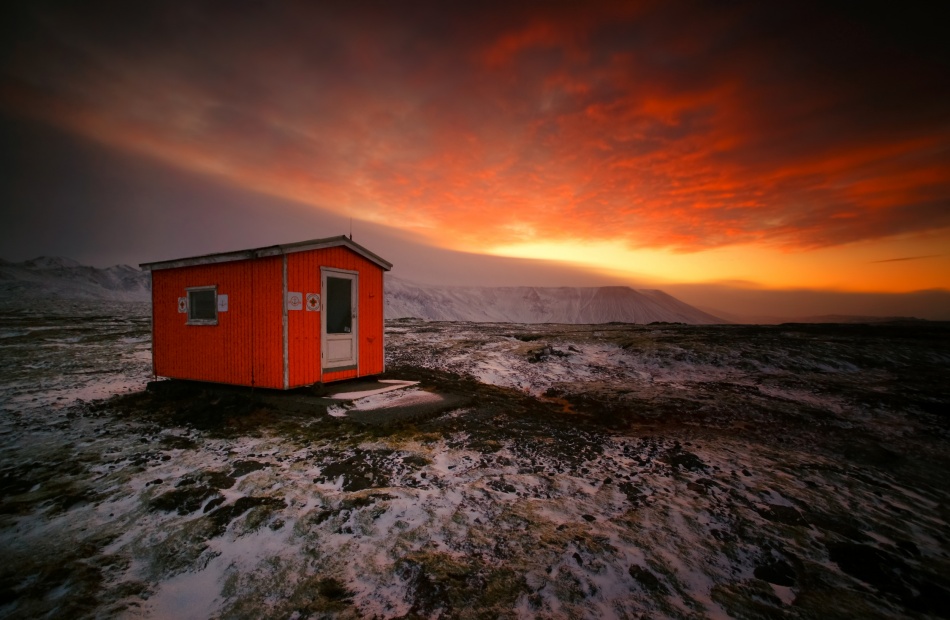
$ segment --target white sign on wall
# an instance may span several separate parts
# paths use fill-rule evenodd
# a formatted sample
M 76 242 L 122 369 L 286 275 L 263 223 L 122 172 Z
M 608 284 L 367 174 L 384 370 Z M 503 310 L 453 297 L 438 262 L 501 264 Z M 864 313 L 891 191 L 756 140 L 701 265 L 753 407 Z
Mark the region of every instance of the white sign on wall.
M 306 307 L 307 311 L 313 311 L 320 312 L 320 295 L 316 293 L 307 293 L 306 298 Z
M 217 312 L 224 312 L 228 311 L 228 294 L 222 294 L 217 296 Z
M 288 292 L 286 300 L 288 310 L 302 310 L 303 306 L 303 297 L 302 293 L 298 292 Z
M 178 313 L 187 313 L 187 297 L 178 297 Z

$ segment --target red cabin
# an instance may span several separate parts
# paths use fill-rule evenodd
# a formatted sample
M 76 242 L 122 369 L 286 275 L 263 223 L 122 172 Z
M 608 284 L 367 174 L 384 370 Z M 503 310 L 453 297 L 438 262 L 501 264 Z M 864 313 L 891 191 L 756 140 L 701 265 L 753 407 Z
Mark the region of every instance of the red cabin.
M 384 371 L 384 274 L 393 265 L 344 236 L 247 250 L 142 264 L 151 273 L 153 371 L 156 376 L 268 388 L 286 389 L 376 374 Z

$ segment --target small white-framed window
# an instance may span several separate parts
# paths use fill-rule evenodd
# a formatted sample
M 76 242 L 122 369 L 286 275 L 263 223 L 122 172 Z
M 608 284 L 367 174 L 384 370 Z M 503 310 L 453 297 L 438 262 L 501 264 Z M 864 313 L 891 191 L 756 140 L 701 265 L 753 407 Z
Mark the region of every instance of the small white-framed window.
M 187 287 L 186 289 L 188 304 L 188 314 L 187 325 L 218 325 L 217 306 L 217 290 L 216 286 Z

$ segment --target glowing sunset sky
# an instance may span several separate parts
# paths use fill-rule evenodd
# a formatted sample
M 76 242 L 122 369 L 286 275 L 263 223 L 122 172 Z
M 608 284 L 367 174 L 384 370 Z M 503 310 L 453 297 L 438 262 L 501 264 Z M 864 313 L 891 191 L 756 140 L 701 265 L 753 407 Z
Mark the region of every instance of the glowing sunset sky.
M 51 127 L 79 142 L 188 173 L 213 183 L 306 206 L 315 213 L 351 218 L 428 248 L 562 262 L 602 278 L 639 285 L 677 283 L 886 294 L 950 288 L 950 53 L 940 21 L 920 8 L 877 14 L 832 8 L 830 4 L 720 3 L 390 3 L 326 6 L 321 3 L 91 3 L 27 3 L 5 35 L 0 102 L 7 123 Z M 148 234 L 150 213 L 136 214 L 144 261 L 171 257 Z M 258 244 L 343 233 L 345 229 L 262 241 Z M 236 215 L 228 226 L 254 228 Z M 192 253 L 233 249 L 226 247 L 195 247 Z M 6 198 L 29 194 L 20 184 Z

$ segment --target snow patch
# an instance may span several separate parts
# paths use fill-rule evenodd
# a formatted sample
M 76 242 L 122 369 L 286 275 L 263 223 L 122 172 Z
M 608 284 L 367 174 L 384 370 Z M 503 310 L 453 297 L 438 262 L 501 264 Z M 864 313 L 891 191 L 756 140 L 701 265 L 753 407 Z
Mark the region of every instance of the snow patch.
M 332 394 L 328 397 L 332 399 L 343 400 L 356 400 L 404 388 L 413 385 L 417 385 L 419 381 L 383 380 L 379 380 L 379 383 L 387 384 L 386 386 L 379 389 L 350 392 L 345 392 Z

